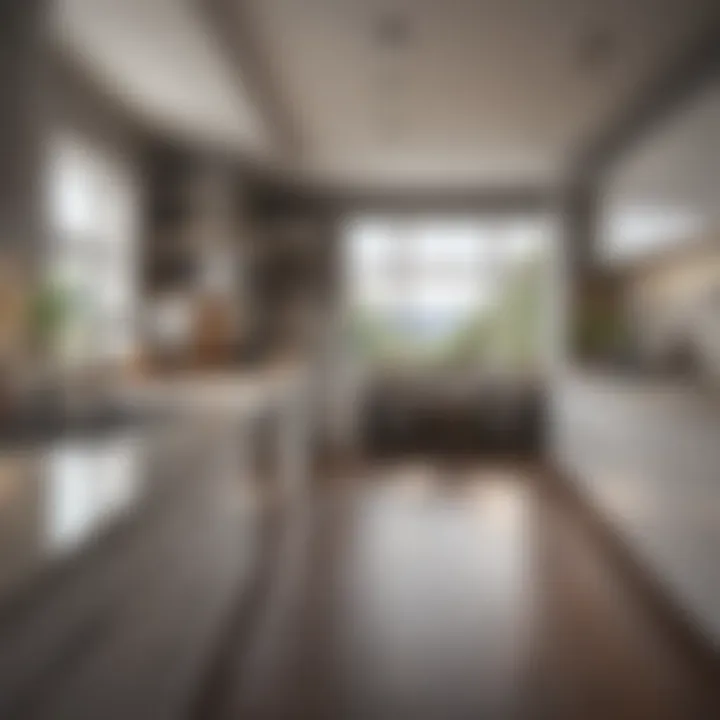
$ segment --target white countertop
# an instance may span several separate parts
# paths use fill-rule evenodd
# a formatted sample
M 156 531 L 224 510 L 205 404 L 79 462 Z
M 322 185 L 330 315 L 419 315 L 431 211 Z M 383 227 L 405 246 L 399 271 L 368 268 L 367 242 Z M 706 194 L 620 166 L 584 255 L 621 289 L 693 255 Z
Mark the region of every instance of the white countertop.
M 274 404 L 292 396 L 302 387 L 307 376 L 306 371 L 299 365 L 279 365 L 260 370 L 252 371 L 213 373 L 188 373 L 174 376 L 137 378 L 124 385 L 121 391 L 123 398 L 134 405 L 217 412 L 231 412 L 252 410 Z

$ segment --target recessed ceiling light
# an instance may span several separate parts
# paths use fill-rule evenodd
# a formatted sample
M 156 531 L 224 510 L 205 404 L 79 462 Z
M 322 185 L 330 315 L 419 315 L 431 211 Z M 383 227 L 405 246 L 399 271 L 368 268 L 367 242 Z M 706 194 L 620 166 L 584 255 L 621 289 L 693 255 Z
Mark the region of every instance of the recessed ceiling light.
M 607 27 L 596 27 L 587 31 L 582 35 L 578 44 L 577 59 L 582 69 L 593 71 L 608 65 L 612 61 L 617 49 L 617 36 Z
M 374 39 L 378 46 L 388 49 L 397 49 L 403 47 L 408 43 L 411 33 L 410 23 L 406 17 L 400 14 L 388 14 L 379 18 L 376 23 L 374 29 Z

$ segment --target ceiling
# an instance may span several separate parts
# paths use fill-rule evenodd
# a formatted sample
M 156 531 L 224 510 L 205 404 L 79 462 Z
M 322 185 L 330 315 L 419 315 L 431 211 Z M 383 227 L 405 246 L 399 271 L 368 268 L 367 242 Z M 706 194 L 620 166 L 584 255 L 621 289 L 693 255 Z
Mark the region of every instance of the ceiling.
M 354 0 L 60 0 L 68 9 L 64 32 L 70 43 L 115 81 L 143 112 L 167 128 L 223 140 L 240 148 L 267 143 L 265 128 L 274 119 L 268 107 L 252 103 L 242 81 L 246 69 L 221 48 L 228 38 L 211 37 L 211 24 L 203 21 L 202 6 L 224 4 L 233 22 L 248 24 L 265 66 L 265 95 L 274 94 L 288 112 L 300 151 L 286 162 L 285 171 L 315 184 L 351 188 L 520 188 L 553 186 L 564 178 L 575 154 L 612 121 L 635 95 L 698 36 L 714 2 L 706 0 Z
M 304 171 L 319 182 L 400 185 L 428 183 L 489 186 L 546 184 L 561 177 L 573 151 L 591 138 L 658 68 L 697 34 L 709 5 L 702 0 L 442 0 L 382 1 L 348 0 L 245 0 L 260 38 L 274 64 L 274 71 L 289 98 L 304 146 Z M 378 25 L 387 17 L 403 24 L 405 37 L 391 47 L 378 38 Z
M 114 95 L 144 123 L 161 132 L 192 141 L 251 152 L 267 150 L 269 140 L 260 111 L 244 87 L 242 74 L 225 59 L 214 36 L 202 18 L 189 3 L 179 0 L 55 0 L 54 30 L 58 44 L 90 73 L 108 94 Z

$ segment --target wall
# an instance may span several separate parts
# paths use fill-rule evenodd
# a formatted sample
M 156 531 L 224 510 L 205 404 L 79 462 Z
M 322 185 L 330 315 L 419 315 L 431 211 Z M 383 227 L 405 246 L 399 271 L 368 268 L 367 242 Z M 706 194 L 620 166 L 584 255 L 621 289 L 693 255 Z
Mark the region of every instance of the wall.
M 646 256 L 655 250 L 685 244 L 697 236 L 713 235 L 716 242 L 720 237 L 716 232 L 720 224 L 720 81 L 716 80 L 707 84 L 667 116 L 658 120 L 639 141 L 614 163 L 604 181 L 600 206 L 601 243 L 600 252 L 604 257 L 621 259 Z
M 41 215 L 38 211 L 41 195 L 41 179 L 42 165 L 41 148 L 45 109 L 44 105 L 45 33 L 44 22 L 46 3 L 41 0 L 30 0 L 22 3 L 3 3 L 0 7 L 0 114 L 0 157 L 0 279 L 1 305 L 0 322 L 0 414 L 4 414 L 7 405 L 13 402 L 6 396 L 13 393 L 16 377 L 26 366 L 30 352 L 26 313 L 28 292 L 31 286 L 35 260 L 43 232 Z
M 710 247 L 684 253 L 652 266 L 640 269 L 629 278 L 627 296 L 639 349 L 647 364 L 661 368 L 686 363 L 685 372 L 698 380 L 717 384 L 720 380 L 720 248 Z
M 114 98 L 107 94 L 90 79 L 71 57 L 56 49 L 52 57 L 52 62 L 47 71 L 48 89 L 52 120 L 48 129 L 73 133 L 109 156 L 116 163 L 121 165 L 139 181 L 141 177 L 144 134 Z
M 691 338 L 698 354 L 700 372 L 686 374 L 685 379 L 651 379 L 651 373 L 625 375 L 611 368 L 600 374 L 577 370 L 557 379 L 552 402 L 552 455 L 585 497 L 712 644 L 720 650 L 720 572 L 716 557 L 720 541 L 720 485 L 718 473 L 720 469 L 720 398 L 716 382 L 707 387 L 699 382 L 703 374 L 715 376 L 720 367 L 718 309 L 720 262 L 720 86 L 714 81 L 666 118 L 659 118 L 643 139 L 616 162 L 605 179 L 599 210 L 599 225 L 604 242 L 596 256 L 626 274 L 626 309 L 634 318 L 638 343 L 650 358 L 669 354 L 678 337 Z
M 42 230 L 37 221 L 36 206 L 40 189 L 39 175 L 41 162 L 40 151 L 45 112 L 44 95 L 45 48 L 46 30 L 44 23 L 46 4 L 43 0 L 29 0 L 22 3 L 5 3 L 0 9 L 0 91 L 3 97 L 0 105 L 1 147 L 3 160 L 0 171 L 0 246 L 3 250 L 23 252 L 25 248 L 35 249 Z
M 604 181 L 600 206 L 600 256 L 613 265 L 628 268 L 629 281 L 627 290 L 628 310 L 633 319 L 639 352 L 650 366 L 689 365 L 701 376 L 720 377 L 719 324 L 714 320 L 720 276 L 718 261 L 720 257 L 720 82 L 713 80 L 702 87 L 671 113 L 652 126 L 643 138 L 613 165 Z

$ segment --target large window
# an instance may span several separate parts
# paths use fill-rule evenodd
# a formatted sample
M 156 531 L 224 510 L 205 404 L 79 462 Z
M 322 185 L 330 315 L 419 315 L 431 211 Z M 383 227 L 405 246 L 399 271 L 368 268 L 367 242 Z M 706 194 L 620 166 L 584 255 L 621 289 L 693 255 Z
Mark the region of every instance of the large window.
M 379 362 L 419 363 L 484 366 L 500 369 L 530 369 L 538 366 L 547 345 L 547 330 L 551 223 L 545 218 L 532 217 L 514 218 L 437 218 L 417 217 L 359 217 L 347 224 L 347 272 L 350 330 L 355 350 L 369 360 Z
M 134 338 L 136 285 L 136 207 L 132 180 L 123 164 L 91 145 L 63 136 L 55 141 L 51 149 L 49 170 L 50 234 L 45 304 L 54 304 L 55 327 L 52 336 L 52 351 L 55 357 L 71 365 L 122 358 L 131 351 Z

